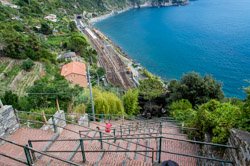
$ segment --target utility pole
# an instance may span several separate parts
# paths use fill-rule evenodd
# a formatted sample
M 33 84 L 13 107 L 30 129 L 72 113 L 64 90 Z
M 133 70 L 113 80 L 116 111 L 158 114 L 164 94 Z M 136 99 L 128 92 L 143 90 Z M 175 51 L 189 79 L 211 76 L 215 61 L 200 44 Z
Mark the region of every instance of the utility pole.
M 87 74 L 89 86 L 90 94 L 91 105 L 92 107 L 93 121 L 96 121 L 95 117 L 95 113 L 94 104 L 92 90 L 92 86 L 91 82 L 89 69 L 89 65 L 87 65 Z
M 97 78 L 97 82 L 98 86 L 100 86 L 100 82 L 99 78 L 100 80 L 98 73 L 96 71 Z

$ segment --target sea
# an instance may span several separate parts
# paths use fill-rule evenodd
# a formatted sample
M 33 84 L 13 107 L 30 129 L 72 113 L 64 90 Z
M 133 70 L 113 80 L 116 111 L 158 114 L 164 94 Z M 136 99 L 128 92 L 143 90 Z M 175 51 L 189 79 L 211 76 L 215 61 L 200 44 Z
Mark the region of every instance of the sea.
M 94 26 L 110 38 L 115 43 L 121 47 L 126 54 L 151 72 L 166 80 L 179 79 L 186 73 L 194 71 L 203 75 L 207 74 L 211 75 L 218 81 L 222 83 L 224 92 L 227 97 L 235 97 L 243 99 L 247 96 L 243 90 L 250 85 L 250 0 L 198 0 L 194 1 L 190 1 L 188 5 L 184 6 L 176 6 L 157 8 L 148 8 L 134 9 L 108 18 L 94 24 Z

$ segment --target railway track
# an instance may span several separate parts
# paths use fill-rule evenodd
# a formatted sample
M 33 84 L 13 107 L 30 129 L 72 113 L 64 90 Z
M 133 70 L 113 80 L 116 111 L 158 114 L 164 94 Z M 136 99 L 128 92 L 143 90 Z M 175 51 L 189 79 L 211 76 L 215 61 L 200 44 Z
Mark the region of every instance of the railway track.
M 96 30 L 92 31 L 92 32 L 97 36 L 93 37 L 93 34 L 89 34 L 89 30 L 87 31 L 85 30 L 84 32 L 89 38 L 97 52 L 99 56 L 99 63 L 106 71 L 106 77 L 108 82 L 116 86 L 119 86 L 125 89 L 127 89 L 131 88 L 135 86 L 134 82 L 132 81 L 132 77 L 129 73 L 128 75 L 126 69 L 127 67 L 118 54 L 114 49 L 112 45 L 109 43 L 99 34 L 100 32 L 97 33 Z

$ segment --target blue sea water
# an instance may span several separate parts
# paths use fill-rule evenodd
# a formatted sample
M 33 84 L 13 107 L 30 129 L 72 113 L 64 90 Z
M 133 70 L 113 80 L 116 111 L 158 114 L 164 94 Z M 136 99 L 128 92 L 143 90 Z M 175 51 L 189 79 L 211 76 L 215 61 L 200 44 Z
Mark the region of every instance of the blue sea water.
M 195 1 L 191 1 L 189 5 L 177 7 L 133 9 L 129 11 L 109 18 L 95 24 L 95 26 L 108 36 L 126 52 L 131 57 L 148 69 L 149 71 L 166 79 L 179 79 L 183 74 L 191 71 L 195 71 L 203 74 L 210 74 L 223 83 L 223 89 L 227 97 L 235 97 L 244 98 L 245 94 L 243 88 L 250 85 L 247 80 L 250 80 L 250 0 L 199 0 Z

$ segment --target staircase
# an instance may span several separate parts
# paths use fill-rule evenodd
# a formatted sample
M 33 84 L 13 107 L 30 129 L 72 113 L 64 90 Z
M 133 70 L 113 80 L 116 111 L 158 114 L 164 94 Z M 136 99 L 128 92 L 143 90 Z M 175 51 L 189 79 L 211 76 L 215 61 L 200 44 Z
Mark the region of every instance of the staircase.
M 176 161 L 180 166 L 192 166 L 197 165 L 198 161 L 195 157 L 185 156 L 188 155 L 198 155 L 199 153 L 200 146 L 191 140 L 187 140 L 187 136 L 185 134 L 181 134 L 181 128 L 173 122 L 164 119 L 158 119 L 149 120 L 139 119 L 131 121 L 117 121 L 113 122 L 111 133 L 105 133 L 105 124 L 101 122 L 92 122 L 89 127 L 67 122 L 67 126 L 61 127 L 61 132 L 55 132 L 48 130 L 35 129 L 24 127 L 20 128 L 6 139 L 20 145 L 18 146 L 5 142 L 0 145 L 0 165 L 6 165 L 10 166 L 21 165 L 26 165 L 25 163 L 21 163 L 2 155 L 12 156 L 21 161 L 26 162 L 27 160 L 23 147 L 30 141 L 30 152 L 32 152 L 32 148 L 37 151 L 34 154 L 30 153 L 31 157 L 35 157 L 34 164 L 39 166 L 70 165 L 103 166 L 111 166 L 115 165 L 124 166 L 151 166 L 158 163 L 159 158 L 161 161 L 170 160 Z M 161 150 L 159 153 L 159 146 L 161 143 Z M 95 129 L 98 126 L 100 130 Z
M 19 129 L 7 138 L 9 139 L 7 140 L 13 141 L 18 144 L 23 145 L 24 145 L 28 144 L 28 140 L 44 139 L 52 139 L 56 134 L 51 131 L 46 131 L 38 129 L 26 128 L 24 127 Z M 10 144 L 6 143 L 2 143 L 4 144 L 0 145 L 0 153 L 2 153 L 16 158 L 17 159 L 24 161 L 26 161 L 25 153 L 24 152 L 23 148 Z M 4 164 L 11 165 L 25 165 L 9 159 L 0 155 L 0 165 L 6 165 Z M 46 142 L 41 142 L 33 144 L 35 145 L 37 150 L 41 151 L 49 144 Z

